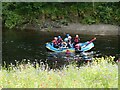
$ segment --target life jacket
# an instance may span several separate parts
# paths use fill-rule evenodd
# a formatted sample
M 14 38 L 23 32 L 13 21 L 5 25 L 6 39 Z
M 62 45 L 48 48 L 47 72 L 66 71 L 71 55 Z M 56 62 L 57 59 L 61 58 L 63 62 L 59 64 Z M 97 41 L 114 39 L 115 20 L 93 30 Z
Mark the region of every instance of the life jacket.
M 59 38 L 58 41 L 58 43 L 62 43 L 62 38 Z
M 52 41 L 54 45 L 57 45 L 57 40 L 54 40 Z
M 77 43 L 79 42 L 79 38 L 77 37 L 75 37 L 74 42 Z

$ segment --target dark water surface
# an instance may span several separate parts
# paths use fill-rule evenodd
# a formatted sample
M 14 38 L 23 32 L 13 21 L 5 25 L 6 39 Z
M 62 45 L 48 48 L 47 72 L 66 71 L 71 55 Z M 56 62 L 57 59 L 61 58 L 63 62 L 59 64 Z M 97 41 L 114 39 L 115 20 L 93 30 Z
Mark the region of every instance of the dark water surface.
M 2 33 L 3 37 L 2 42 L 2 49 L 3 47 L 2 56 L 3 60 L 1 61 L 4 61 L 8 63 L 13 63 L 16 61 L 14 60 L 21 61 L 23 59 L 28 59 L 32 61 L 36 60 L 35 59 L 39 60 L 43 60 L 44 61 L 47 57 L 48 59 L 48 54 L 51 53 L 47 51 L 45 47 L 45 43 L 51 41 L 55 35 L 56 36 L 61 35 L 63 38 L 65 35 L 65 33 L 46 32 L 38 31 L 12 31 L 8 30 L 10 31 L 5 31 Z M 81 41 L 82 42 L 86 42 L 84 41 L 90 40 L 94 37 L 97 37 L 97 39 L 98 40 L 94 41 L 95 47 L 91 50 L 94 51 L 98 51 L 103 55 L 118 55 L 120 52 L 118 45 L 118 36 L 102 36 L 80 35 Z M 74 34 L 69 34 L 74 37 L 76 35 Z M 58 58 L 62 57 L 59 54 L 58 53 Z

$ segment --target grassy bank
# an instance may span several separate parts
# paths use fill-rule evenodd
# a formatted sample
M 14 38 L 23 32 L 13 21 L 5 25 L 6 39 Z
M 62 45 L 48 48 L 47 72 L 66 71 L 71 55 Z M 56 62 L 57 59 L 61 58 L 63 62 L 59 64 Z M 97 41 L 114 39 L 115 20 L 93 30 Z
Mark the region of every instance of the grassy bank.
M 43 70 L 43 68 L 37 67 L 37 69 L 33 68 L 32 64 L 28 63 L 26 66 L 20 65 L 10 70 L 9 71 L 4 68 L 5 69 L 0 70 L 0 88 L 117 88 L 118 86 L 118 65 L 114 63 L 113 62 L 113 57 L 105 58 L 96 58 L 92 63 L 79 67 L 79 68 L 74 65 L 69 65 L 68 67 L 64 67 L 63 70 L 54 70 L 46 71 L 48 70 Z

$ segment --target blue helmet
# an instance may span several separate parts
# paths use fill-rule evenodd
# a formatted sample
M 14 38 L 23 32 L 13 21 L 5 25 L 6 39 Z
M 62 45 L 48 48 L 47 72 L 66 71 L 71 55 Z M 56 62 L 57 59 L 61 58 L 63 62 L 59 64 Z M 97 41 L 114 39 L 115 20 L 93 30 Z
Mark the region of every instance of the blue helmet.
M 68 40 L 68 38 L 65 38 L 64 41 L 67 42 Z
M 61 36 L 58 36 L 58 38 L 61 38 Z
M 70 34 L 66 34 L 67 38 L 69 35 Z

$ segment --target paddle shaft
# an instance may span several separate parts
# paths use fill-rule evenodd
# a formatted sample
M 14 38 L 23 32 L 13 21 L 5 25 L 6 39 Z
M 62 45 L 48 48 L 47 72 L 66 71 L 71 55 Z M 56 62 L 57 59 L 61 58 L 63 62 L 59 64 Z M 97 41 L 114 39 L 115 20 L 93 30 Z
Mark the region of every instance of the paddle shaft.
M 85 47 L 91 43 L 92 42 L 96 40 L 96 38 L 94 38 L 88 42 L 84 47 Z

